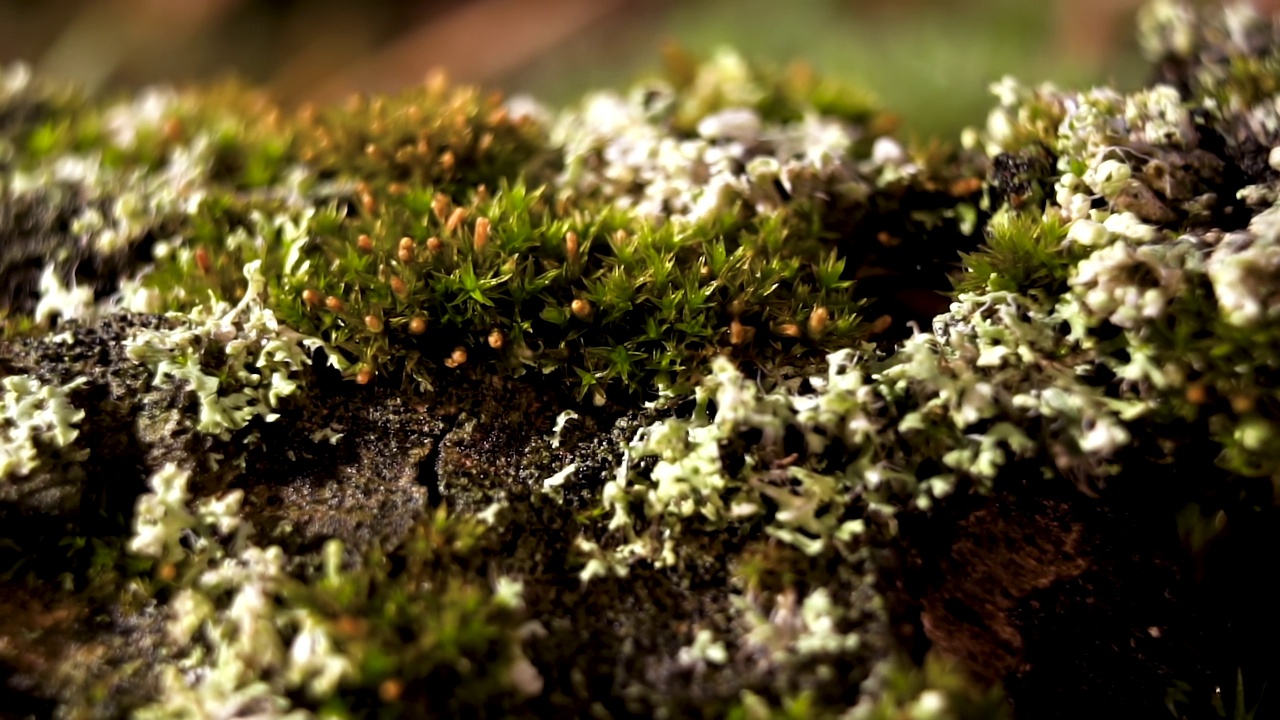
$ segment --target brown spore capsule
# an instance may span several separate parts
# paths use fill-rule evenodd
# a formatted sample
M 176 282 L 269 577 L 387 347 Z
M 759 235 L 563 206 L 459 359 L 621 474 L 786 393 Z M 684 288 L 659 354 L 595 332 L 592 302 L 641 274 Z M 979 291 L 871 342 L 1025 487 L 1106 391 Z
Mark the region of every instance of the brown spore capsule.
M 331 295 L 325 298 L 325 307 L 330 310 L 338 313 L 344 309 L 344 304 L 342 300 L 335 296 Z
M 586 319 L 591 315 L 592 307 L 590 301 L 582 298 L 577 298 L 572 301 L 570 308 L 573 314 L 580 319 Z
M 487 245 L 489 240 L 491 224 L 489 218 L 481 217 L 476 219 L 474 227 L 473 242 L 475 250 L 480 251 L 484 249 Z
M 1208 391 L 1204 384 L 1199 382 L 1193 382 L 1187 385 L 1185 392 L 1185 397 L 1188 402 L 1195 405 L 1200 405 L 1205 404 L 1208 400 Z
M 1230 400 L 1231 407 L 1236 414 L 1243 415 L 1254 411 L 1256 407 L 1256 398 L 1252 395 L 1242 393 L 1233 395 Z
M 381 682 L 378 687 L 378 697 L 384 702 L 389 703 L 398 701 L 401 697 L 404 689 L 403 682 L 395 678 L 389 678 Z
M 428 71 L 424 79 L 424 83 L 429 93 L 436 96 L 441 95 L 448 89 L 449 81 L 447 72 L 441 67 L 436 67 Z
M 180 119 L 174 117 L 170 117 L 164 122 L 163 132 L 165 139 L 171 142 L 175 142 L 181 139 L 183 135 L 183 125 Z
M 414 316 L 410 321 L 408 327 L 409 333 L 412 335 L 421 335 L 427 330 L 427 322 L 425 318 L 421 316 Z
M 384 325 L 382 320 L 375 315 L 370 314 L 365 317 L 364 320 L 366 326 L 371 332 L 378 333 L 382 332 Z
M 408 289 L 406 284 L 399 276 L 392 276 L 388 282 L 393 294 L 400 298 L 404 298 L 408 293 Z
M 203 247 L 197 247 L 194 253 L 194 259 L 199 271 L 203 274 L 208 274 L 212 268 L 212 261 L 209 253 L 207 249 Z
M 566 233 L 565 237 L 566 251 L 567 257 L 570 262 L 575 262 L 578 260 L 579 248 L 579 238 L 576 232 L 571 230 Z
M 445 360 L 444 364 L 450 368 L 455 368 L 465 364 L 468 358 L 466 347 L 458 346 L 452 352 L 449 357 Z
M 467 215 L 466 209 L 460 207 L 454 209 L 450 215 L 446 223 L 446 232 L 451 234 L 455 232 Z
M 826 330 L 830 320 L 830 312 L 824 306 L 817 306 L 811 312 L 807 324 L 810 335 L 815 336 L 821 336 Z

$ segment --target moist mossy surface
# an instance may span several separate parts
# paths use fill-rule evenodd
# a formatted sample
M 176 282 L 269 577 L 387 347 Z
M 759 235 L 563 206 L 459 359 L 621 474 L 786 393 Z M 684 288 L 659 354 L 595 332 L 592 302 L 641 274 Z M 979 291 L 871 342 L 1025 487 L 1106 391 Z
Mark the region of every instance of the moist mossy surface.
M 289 112 L 236 85 L 92 99 L 11 66 L 0 75 L 0 718 L 548 717 L 912 718 L 1267 717 L 1277 706 L 1264 690 L 1280 676 L 1271 571 L 1280 554 L 1280 30 L 1275 22 L 1239 7 L 1202 15 L 1179 3 L 1154 2 L 1138 24 L 1153 70 L 1148 88 L 1079 90 L 999 81 L 988 124 L 956 138 L 910 144 L 894 138 L 894 119 L 866 95 L 797 67 L 763 68 L 728 50 L 704 59 L 668 51 L 665 75 L 558 110 L 433 78 L 400 94 Z

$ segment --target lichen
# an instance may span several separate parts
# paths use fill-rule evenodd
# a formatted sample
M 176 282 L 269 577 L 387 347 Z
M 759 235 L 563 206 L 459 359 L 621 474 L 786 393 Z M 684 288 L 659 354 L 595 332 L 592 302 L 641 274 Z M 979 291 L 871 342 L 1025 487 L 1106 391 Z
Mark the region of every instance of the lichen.
M 129 357 L 153 368 L 157 386 L 171 378 L 184 382 L 200 405 L 195 427 L 202 432 L 227 438 L 257 416 L 270 423 L 280 417 L 275 411 L 285 399 L 299 391 L 298 376 L 311 361 L 311 352 L 325 347 L 323 341 L 303 335 L 279 323 L 271 311 L 263 307 L 261 297 L 266 285 L 258 260 L 245 265 L 244 273 L 249 283 L 242 300 L 233 308 L 217 301 L 210 307 L 199 306 L 176 319 L 183 325 L 165 330 L 143 329 L 126 341 Z M 341 367 L 341 356 L 330 352 L 330 360 Z
M 61 387 L 42 384 L 39 380 L 26 375 L 13 375 L 3 378 L 4 393 L 0 402 L 0 417 L 3 421 L 3 433 L 0 437 L 0 481 L 11 483 L 35 472 L 42 462 L 48 462 L 61 452 L 69 460 L 84 452 L 66 451 L 80 433 L 76 426 L 84 416 L 84 410 L 76 409 L 69 399 L 69 392 L 81 383 L 75 382 Z

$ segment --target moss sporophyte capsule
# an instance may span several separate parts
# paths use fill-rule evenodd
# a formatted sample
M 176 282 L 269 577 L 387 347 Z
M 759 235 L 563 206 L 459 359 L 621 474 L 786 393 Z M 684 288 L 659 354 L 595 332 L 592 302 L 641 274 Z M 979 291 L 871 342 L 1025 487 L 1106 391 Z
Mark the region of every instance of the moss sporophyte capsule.
M 445 361 L 445 365 L 450 368 L 456 368 L 466 363 L 468 359 L 468 353 L 465 347 L 457 346 Z

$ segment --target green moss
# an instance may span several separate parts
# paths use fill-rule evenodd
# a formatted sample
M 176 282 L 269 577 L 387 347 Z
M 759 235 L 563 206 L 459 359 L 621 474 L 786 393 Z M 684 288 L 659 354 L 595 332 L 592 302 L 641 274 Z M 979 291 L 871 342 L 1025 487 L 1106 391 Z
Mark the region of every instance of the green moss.
M 392 98 L 353 99 L 347 108 L 284 118 L 257 97 L 234 88 L 180 96 L 154 94 L 133 105 L 84 106 L 32 130 L 22 162 L 34 183 L 67 182 L 92 196 L 133 198 L 81 213 L 72 225 L 93 237 L 100 253 L 153 261 L 147 276 L 122 290 L 121 303 L 137 310 L 189 310 L 213 296 L 234 303 L 246 290 L 240 267 L 259 260 L 270 282 L 263 300 L 283 321 L 337 349 L 351 376 L 429 389 L 443 366 L 463 365 L 556 374 L 602 401 L 612 387 L 624 396 L 658 387 L 687 388 L 711 357 L 724 351 L 768 365 L 812 359 L 868 334 L 849 254 L 815 200 L 832 191 L 859 203 L 880 182 L 895 195 L 919 179 L 872 180 L 907 157 L 863 160 L 875 136 L 869 107 L 801 70 L 770 76 L 727 54 L 699 69 L 688 57 L 672 55 L 672 85 L 653 90 L 661 100 L 618 105 L 613 121 L 588 106 L 583 127 L 560 126 L 549 143 L 546 126 L 470 89 L 451 90 L 440 81 Z M 690 208 L 698 222 L 668 222 L 631 213 L 633 191 L 682 203 L 674 191 L 700 181 L 665 157 L 680 146 L 704 156 L 689 167 L 717 180 Z M 640 166 L 610 171 L 607 152 L 631 152 Z M 781 140 L 741 136 L 733 122 L 757 136 L 762 122 L 776 128 Z M 83 157 L 71 174 L 57 169 L 55 158 Z M 635 179 L 609 186 L 618 171 Z
M 692 133 L 701 119 L 720 110 L 748 108 L 758 111 L 763 119 L 775 121 L 794 121 L 810 111 L 862 124 L 874 117 L 879 110 L 877 101 L 866 91 L 832 79 L 820 78 L 805 64 L 796 63 L 783 70 L 754 63 L 729 49 L 722 49 L 705 63 L 674 43 L 665 48 L 663 79 L 678 93 L 674 118 L 677 128 Z
M 270 282 L 265 305 L 298 330 L 322 338 L 352 363 L 351 376 L 382 377 L 426 389 L 460 347 L 472 366 L 555 373 L 602 400 L 611 386 L 626 394 L 688 385 L 710 357 L 723 351 L 769 364 L 817 357 L 867 333 L 846 253 L 811 200 L 829 189 L 856 200 L 871 191 L 870 172 L 906 158 L 852 164 L 870 150 L 872 110 L 852 93 L 827 84 L 798 69 L 784 75 L 753 69 L 737 56 L 721 55 L 702 68 L 683 55 L 671 55 L 671 85 L 657 87 L 658 104 L 618 106 L 619 118 L 585 117 L 586 127 L 558 127 L 549 142 L 547 126 L 471 89 L 450 90 L 442 81 L 386 99 L 353 98 L 346 108 L 283 117 L 260 98 L 235 88 L 183 95 L 150 94 L 133 105 L 77 106 L 30 129 L 20 161 L 33 183 L 65 182 L 107 202 L 104 211 L 88 210 L 72 222 L 93 238 L 102 254 L 126 254 L 155 264 L 139 286 L 127 286 L 121 302 L 134 309 L 190 309 L 213 295 L 234 302 L 246 291 L 240 267 L 259 259 Z M 702 219 L 692 224 L 637 217 L 623 192 L 671 193 L 697 178 L 663 176 L 680 170 L 665 157 L 682 143 L 717 181 L 694 207 Z M 600 186 L 606 147 L 625 148 L 631 131 L 642 133 L 631 185 Z M 743 137 L 699 122 L 775 125 L 783 140 Z M 64 157 L 84 158 L 70 175 L 54 166 Z M 746 171 L 729 166 L 754 158 Z
M 877 702 L 860 705 L 852 715 L 859 720 L 896 720 L 902 718 L 913 720 L 942 720 L 946 718 L 987 718 L 994 720 L 1012 717 L 999 690 L 988 690 L 976 685 L 968 678 L 963 670 L 932 655 L 921 668 L 905 662 L 890 663 L 876 682 L 883 685 Z
M 1070 271 L 1079 257 L 1080 251 L 1073 247 L 1064 247 L 1067 231 L 1061 220 L 1053 216 L 1039 217 L 1034 213 L 1005 210 L 987 224 L 986 243 L 978 252 L 960 255 L 967 271 L 955 281 L 957 292 L 972 292 L 984 290 L 1028 293 L 1037 292 L 1058 293 L 1065 289 Z

